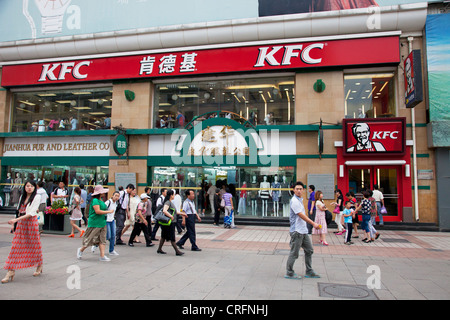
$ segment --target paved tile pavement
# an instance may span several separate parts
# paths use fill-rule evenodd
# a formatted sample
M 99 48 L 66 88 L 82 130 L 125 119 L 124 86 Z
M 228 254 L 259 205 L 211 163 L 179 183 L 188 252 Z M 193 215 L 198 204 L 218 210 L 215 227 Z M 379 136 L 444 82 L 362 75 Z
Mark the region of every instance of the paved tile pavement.
M 343 236 L 334 235 L 332 228 L 327 236 L 328 246 L 319 245 L 317 237 L 313 236 L 314 247 L 313 268 L 322 278 L 316 279 L 289 280 L 284 278 L 286 263 L 289 251 L 289 235 L 287 227 L 239 226 L 235 229 L 227 229 L 204 224 L 197 224 L 197 242 L 203 252 L 191 252 L 189 240 L 185 246 L 185 256 L 177 257 L 170 245 L 165 245 L 166 255 L 157 255 L 155 247 L 147 248 L 141 243 L 132 248 L 127 246 L 116 246 L 120 255 L 107 262 L 98 262 L 98 255 L 86 250 L 81 261 L 76 259 L 76 250 L 81 244 L 81 238 L 45 234 L 41 236 L 44 258 L 44 273 L 39 277 L 33 278 L 31 269 L 17 270 L 14 282 L 0 285 L 0 299 L 131 299 L 224 300 L 251 300 L 352 299 L 346 295 L 323 298 L 318 285 L 330 284 L 356 286 L 374 285 L 373 292 L 379 300 L 408 299 L 450 299 L 450 233 L 399 231 L 382 231 L 380 239 L 370 244 L 365 244 L 359 239 L 354 239 L 355 244 L 350 246 L 344 245 Z M 0 215 L 0 262 L 3 266 L 9 252 L 12 238 L 7 222 L 12 216 Z M 304 272 L 303 253 L 295 263 L 295 271 L 301 276 Z

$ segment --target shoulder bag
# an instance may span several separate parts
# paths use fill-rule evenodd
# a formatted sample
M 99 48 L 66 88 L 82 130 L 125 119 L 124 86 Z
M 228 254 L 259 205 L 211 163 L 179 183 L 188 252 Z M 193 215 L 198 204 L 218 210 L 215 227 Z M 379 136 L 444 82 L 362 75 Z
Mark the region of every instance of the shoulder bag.
M 156 213 L 154 217 L 155 220 L 159 223 L 164 225 L 165 224 L 170 224 L 171 219 L 163 213 L 164 204 Z

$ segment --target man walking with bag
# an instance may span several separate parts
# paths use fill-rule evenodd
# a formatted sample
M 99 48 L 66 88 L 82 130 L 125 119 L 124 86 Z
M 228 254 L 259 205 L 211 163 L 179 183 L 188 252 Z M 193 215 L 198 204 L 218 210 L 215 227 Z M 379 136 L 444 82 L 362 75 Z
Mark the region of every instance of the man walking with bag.
M 129 215 L 128 205 L 130 197 L 129 196 L 135 188 L 133 184 L 128 184 L 125 190 L 120 191 L 120 195 L 115 216 L 117 228 L 116 233 L 116 245 L 125 245 L 121 238 L 122 232 L 125 225 L 125 221 Z
M 195 220 L 197 218 L 200 223 L 201 219 L 196 210 L 194 201 L 195 197 L 195 191 L 190 189 L 185 192 L 187 198 L 183 204 L 183 211 L 187 214 L 186 223 L 186 228 L 187 232 L 183 236 L 177 243 L 177 245 L 180 249 L 184 249 L 183 245 L 184 245 L 188 238 L 191 243 L 191 251 L 202 251 L 196 244 Z

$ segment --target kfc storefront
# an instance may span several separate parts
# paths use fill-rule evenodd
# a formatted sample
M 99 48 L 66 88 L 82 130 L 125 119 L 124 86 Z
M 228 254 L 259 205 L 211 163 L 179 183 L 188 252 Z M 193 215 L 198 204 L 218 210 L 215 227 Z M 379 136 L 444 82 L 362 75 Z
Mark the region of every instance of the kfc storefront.
M 365 118 L 363 119 L 343 119 L 343 144 L 336 143 L 338 172 L 338 186 L 344 194 L 348 192 L 353 192 L 359 200 L 362 196 L 362 191 L 366 189 L 373 189 L 376 184 L 384 196 L 384 203 L 388 213 L 382 217 L 384 221 L 403 221 L 403 216 L 412 213 L 411 168 L 410 143 L 405 139 L 406 127 L 406 118 L 381 118 L 375 119 Z

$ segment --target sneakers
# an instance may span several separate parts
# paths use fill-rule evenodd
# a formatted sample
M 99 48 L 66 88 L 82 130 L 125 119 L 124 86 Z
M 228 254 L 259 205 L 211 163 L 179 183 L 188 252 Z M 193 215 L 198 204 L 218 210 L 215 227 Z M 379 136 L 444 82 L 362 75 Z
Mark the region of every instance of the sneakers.
M 105 262 L 108 262 L 112 260 L 106 256 L 103 257 L 101 257 L 100 256 L 99 261 Z
M 82 255 L 81 248 L 78 248 L 77 251 L 77 258 L 79 261 L 82 257 Z
M 294 273 L 292 276 L 286 275 L 283 277 L 287 279 L 299 280 L 303 277 L 297 275 L 297 274 Z
M 303 277 L 308 278 L 320 278 L 320 276 L 314 272 L 313 272 L 309 274 L 307 274 Z
M 118 256 L 119 254 L 114 250 L 113 252 L 109 252 L 109 255 L 112 256 Z

